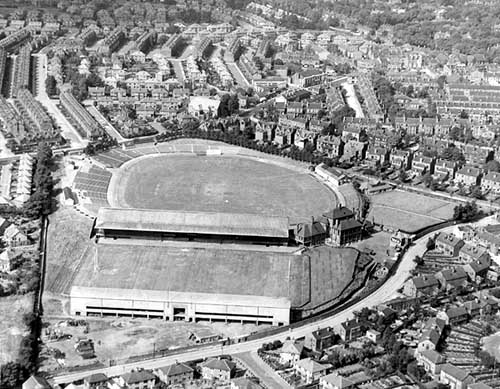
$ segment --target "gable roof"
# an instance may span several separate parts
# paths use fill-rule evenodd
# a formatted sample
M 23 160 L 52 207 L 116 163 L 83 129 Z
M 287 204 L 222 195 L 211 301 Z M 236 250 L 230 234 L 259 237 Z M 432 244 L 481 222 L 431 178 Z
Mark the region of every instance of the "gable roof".
M 449 234 L 442 232 L 441 231 L 435 241 L 446 245 L 449 246 L 455 247 L 462 244 L 462 246 L 464 242 L 453 234 Z
M 312 374 L 324 371 L 330 368 L 330 365 L 324 365 L 317 362 L 310 358 L 300 359 L 296 364 L 296 366 L 302 368 L 308 372 L 312 373 Z
M 109 379 L 108 378 L 104 373 L 96 373 L 84 378 L 84 381 L 92 384 L 93 383 L 105 382 Z
M 157 232 L 167 232 L 210 234 L 239 235 L 288 238 L 289 234 L 288 227 L 289 227 L 288 218 L 284 217 L 273 217 L 260 215 L 213 212 L 197 212 L 142 209 L 108 208 L 104 207 L 99 209 L 95 227 L 97 229 L 128 230 L 137 230 Z
M 136 371 L 128 372 L 126 373 L 121 376 L 123 379 L 128 385 L 137 383 L 144 382 L 151 380 L 155 380 L 156 376 L 151 373 L 150 371 L 144 370 L 139 370 L 141 371 Z
M 443 355 L 434 350 L 426 350 L 422 352 L 421 353 L 422 358 L 423 357 L 432 363 L 437 364 L 441 364 L 445 362 L 445 359 Z
M 324 228 L 321 223 L 317 221 L 312 221 L 314 222 L 304 223 L 299 223 L 296 228 L 296 232 L 297 236 L 300 236 L 305 238 L 309 238 L 314 236 L 321 235 L 325 234 L 326 232 Z
M 233 362 L 225 359 L 213 358 L 212 358 L 203 363 L 202 366 L 203 367 L 214 370 L 227 371 L 229 372 L 233 370 L 236 366 L 237 365 Z
M 446 312 L 446 314 L 448 317 L 449 318 L 454 318 L 462 316 L 467 315 L 467 312 L 464 306 L 461 306 L 457 307 L 453 307 L 449 308 Z
M 441 371 L 450 376 L 462 382 L 469 377 L 469 372 L 463 369 L 461 369 L 451 364 L 447 363 L 442 366 Z
M 362 224 L 358 221 L 354 219 L 351 219 L 347 220 L 342 220 L 339 224 L 338 229 L 342 231 L 358 228 L 362 227 Z
M 320 381 L 323 382 L 331 384 L 336 388 L 339 389 L 343 389 L 352 387 L 356 384 L 354 382 L 336 373 L 332 373 L 321 378 Z
M 411 280 L 414 284 L 417 289 L 420 289 L 438 285 L 438 282 L 434 276 L 435 275 L 423 275 L 425 276 L 413 277 Z
M 43 377 L 32 375 L 31 377 L 26 380 L 23 384 L 23 389 L 50 389 L 50 387 L 47 381 Z
M 283 353 L 295 354 L 299 355 L 302 353 L 303 349 L 303 344 L 301 343 L 296 343 L 296 342 L 292 340 L 288 340 L 283 343 L 283 344 L 280 351 Z
M 194 369 L 187 365 L 183 363 L 177 363 L 164 367 L 158 369 L 161 370 L 165 376 L 173 376 L 183 374 L 190 373 L 194 371 Z
M 334 220 L 342 218 L 354 217 L 354 212 L 348 208 L 343 206 L 342 206 L 335 208 L 327 213 L 326 212 L 323 216 L 327 217 L 328 219 L 332 219 Z
M 452 268 L 444 269 L 437 273 L 437 275 L 441 275 L 443 279 L 447 282 L 459 280 L 467 278 L 467 275 L 465 271 L 462 267 L 456 267 Z

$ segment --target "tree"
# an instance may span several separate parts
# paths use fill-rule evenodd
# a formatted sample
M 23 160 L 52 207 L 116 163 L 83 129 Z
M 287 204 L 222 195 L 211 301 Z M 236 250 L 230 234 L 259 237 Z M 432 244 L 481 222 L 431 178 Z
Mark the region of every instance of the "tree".
M 420 266 L 424 264 L 424 262 L 423 258 L 419 256 L 415 256 L 414 261 L 418 267 L 419 266 Z
M 399 172 L 398 178 L 401 182 L 405 182 L 408 178 L 408 176 L 405 170 L 403 169 L 405 168 L 401 168 Z
M 217 116 L 222 118 L 226 117 L 230 115 L 229 108 L 229 102 L 230 96 L 229 94 L 225 94 L 221 97 L 218 109 Z
M 428 172 L 426 172 L 423 177 L 422 180 L 424 184 L 427 188 L 429 188 L 433 182 L 433 178 L 431 174 Z
M 27 374 L 25 369 L 17 362 L 8 362 L 5 364 L 0 366 L 0 387 L 7 389 L 14 389 L 20 387 L 23 381 L 27 378 Z
M 57 84 L 55 77 L 51 75 L 50 75 L 48 76 L 47 76 L 45 84 L 46 90 L 47 95 L 50 97 L 58 95 L 58 91 Z
M 482 215 L 482 211 L 478 209 L 476 202 L 468 202 L 465 204 L 460 204 L 456 206 L 455 205 L 453 219 L 458 221 L 467 222 L 473 220 Z
M 239 110 L 239 100 L 237 95 L 235 94 L 234 94 L 230 96 L 227 103 L 227 110 L 228 108 L 229 115 L 237 114 Z
M 499 162 L 495 160 L 491 160 L 485 164 L 485 169 L 489 171 L 490 172 L 500 172 L 500 162 Z
M 446 84 L 447 80 L 445 75 L 442 75 L 438 77 L 436 81 L 438 85 L 439 89 L 444 89 L 444 85 Z
M 476 199 L 483 199 L 484 197 L 484 196 L 481 190 L 481 187 L 477 185 L 476 185 L 472 187 L 471 186 L 471 190 L 470 195 Z
M 435 240 L 432 238 L 428 238 L 427 242 L 426 243 L 426 247 L 427 251 L 432 250 L 435 248 Z
M 465 163 L 465 157 L 461 151 L 453 145 L 450 145 L 450 146 L 443 150 L 443 151 L 440 156 L 441 159 L 443 159 L 460 163 Z
M 457 126 L 455 126 L 451 128 L 449 132 L 449 137 L 451 140 L 455 140 L 457 141 L 464 138 L 463 137 L 464 133 L 463 134 L 463 129 Z

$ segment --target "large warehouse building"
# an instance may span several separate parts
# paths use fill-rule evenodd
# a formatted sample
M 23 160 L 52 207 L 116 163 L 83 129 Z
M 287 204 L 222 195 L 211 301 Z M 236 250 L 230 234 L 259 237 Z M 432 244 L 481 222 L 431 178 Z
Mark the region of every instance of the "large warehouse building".
M 288 245 L 290 235 L 288 218 L 246 214 L 197 212 L 152 210 L 115 208 L 100 208 L 93 230 L 98 238 L 127 238 L 165 240 L 180 240 L 206 242 L 229 243 L 261 244 L 268 245 Z
M 86 261 L 71 289 L 71 314 L 76 315 L 131 315 L 137 317 L 158 317 L 167 320 L 184 320 L 188 321 L 211 320 L 266 323 L 276 325 L 287 325 L 290 321 L 291 306 L 300 306 L 308 302 L 310 294 L 309 260 L 301 255 L 263 251 L 246 251 L 240 250 L 175 247 L 154 244 L 138 245 L 124 241 L 116 243 L 98 243 L 93 260 Z

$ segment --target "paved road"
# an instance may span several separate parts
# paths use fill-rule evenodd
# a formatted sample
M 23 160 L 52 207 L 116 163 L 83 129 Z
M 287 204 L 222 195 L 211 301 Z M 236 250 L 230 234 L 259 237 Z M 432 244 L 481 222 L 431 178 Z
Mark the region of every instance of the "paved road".
M 61 129 L 64 138 L 71 141 L 71 146 L 76 148 L 85 147 L 88 142 L 84 140 L 59 109 L 54 101 L 50 99 L 46 92 L 45 83 L 47 76 L 47 55 L 39 53 L 34 55 L 39 58 L 39 64 L 37 69 L 38 73 L 38 85 L 36 98 L 46 109 L 55 120 L 57 124 Z
M 354 87 L 351 83 L 347 82 L 346 82 L 342 84 L 342 86 L 346 91 L 347 92 L 346 97 L 347 102 L 350 107 L 354 110 L 356 114 L 356 118 L 364 118 L 365 116 L 362 109 L 361 105 L 357 97 L 355 92 Z
M 236 354 L 235 357 L 239 359 L 255 376 L 259 378 L 266 388 L 271 389 L 291 389 L 292 387 L 268 365 L 259 357 L 256 351 L 249 352 L 240 354 Z
M 288 331 L 261 339 L 226 346 L 222 349 L 224 354 L 238 354 L 257 350 L 263 343 L 278 340 L 284 341 L 287 337 L 300 338 L 320 327 L 330 326 L 338 328 L 341 322 L 353 317 L 353 312 L 358 311 L 365 307 L 373 307 L 391 299 L 408 278 L 415 265 L 413 260 L 416 255 L 421 255 L 425 250 L 428 237 L 434 234 L 435 232 L 419 239 L 409 249 L 403 258 L 397 272 L 382 286 L 376 291 L 359 302 L 330 317 L 316 321 Z M 100 372 L 112 376 L 116 376 L 136 368 L 154 369 L 175 363 L 177 361 L 181 362 L 220 355 L 222 353 L 221 346 L 208 346 L 182 353 L 165 357 L 106 368 L 92 370 L 61 375 L 53 378 L 55 384 L 65 384 L 82 379 L 88 375 Z

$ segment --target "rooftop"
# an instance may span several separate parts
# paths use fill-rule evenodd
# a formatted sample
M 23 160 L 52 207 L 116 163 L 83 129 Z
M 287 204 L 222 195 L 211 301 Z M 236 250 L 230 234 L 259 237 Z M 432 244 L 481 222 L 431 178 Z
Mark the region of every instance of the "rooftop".
M 190 233 L 249 236 L 272 237 L 289 238 L 289 225 L 288 218 L 280 217 L 272 217 L 250 214 L 221 213 L 156 210 L 113 208 L 100 208 L 95 226 L 96 229 L 124 230 L 136 231 Z
M 267 297 L 272 298 L 285 298 L 298 305 L 306 303 L 304 299 L 309 293 L 309 272 L 306 256 L 272 252 L 260 252 L 236 250 L 180 247 L 129 244 L 99 243 L 96 252 L 97 259 L 90 258 L 86 260 L 74 282 L 72 294 L 90 294 L 96 288 L 107 289 L 109 293 L 144 292 L 153 295 L 168 293 L 214 294 L 236 296 L 243 298 Z

